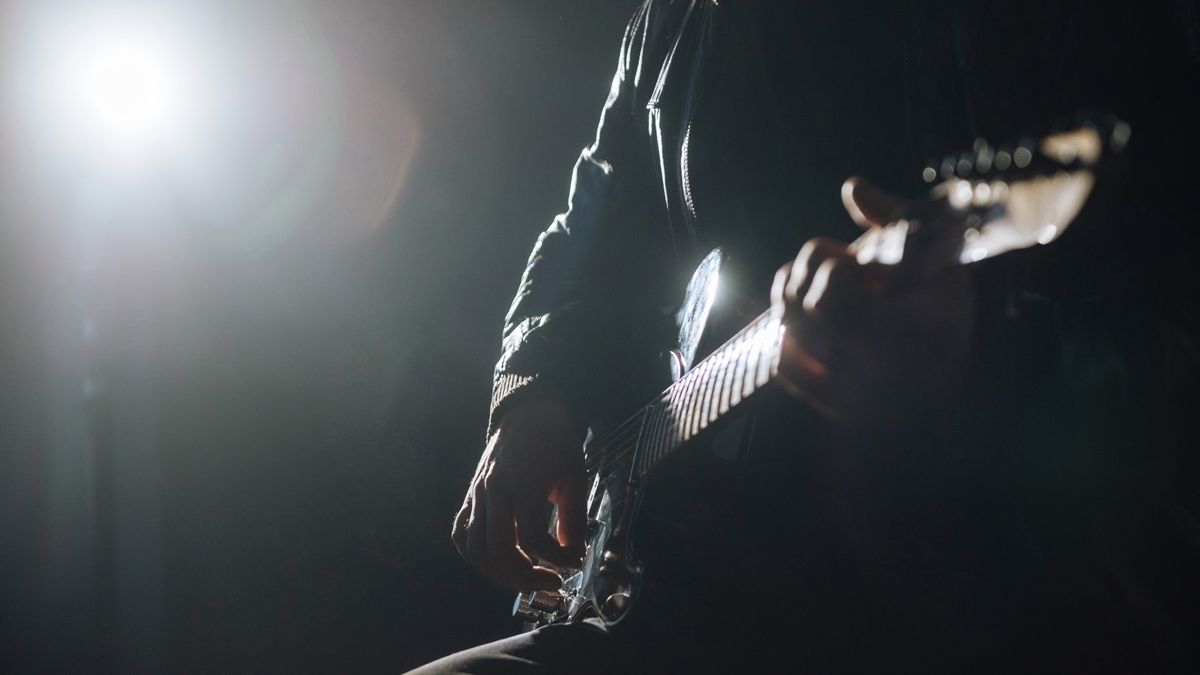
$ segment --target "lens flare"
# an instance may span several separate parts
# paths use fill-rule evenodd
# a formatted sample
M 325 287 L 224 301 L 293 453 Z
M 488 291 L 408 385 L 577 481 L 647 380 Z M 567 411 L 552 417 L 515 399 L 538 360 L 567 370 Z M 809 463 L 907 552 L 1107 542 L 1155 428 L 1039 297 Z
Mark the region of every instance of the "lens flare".
M 80 48 L 76 56 L 74 79 L 81 111 L 91 118 L 96 133 L 105 135 L 115 141 L 127 143 L 146 143 L 163 137 L 169 130 L 179 111 L 178 75 L 173 70 L 169 55 L 158 53 L 148 45 L 123 37 L 106 37 Z

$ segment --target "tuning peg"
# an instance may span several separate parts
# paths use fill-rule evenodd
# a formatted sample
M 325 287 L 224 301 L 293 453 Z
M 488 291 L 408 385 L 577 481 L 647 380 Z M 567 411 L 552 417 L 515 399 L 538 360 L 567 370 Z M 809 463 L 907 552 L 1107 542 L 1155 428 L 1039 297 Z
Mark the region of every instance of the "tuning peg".
M 1013 153 L 1013 163 L 1019 169 L 1023 169 L 1029 166 L 1033 159 L 1036 142 L 1031 139 L 1023 139 Z
M 994 159 L 994 165 L 997 170 L 1002 171 L 1008 170 L 1012 163 L 1013 158 L 1012 151 L 1010 146 L 1004 146 L 996 152 Z
M 967 178 L 974 171 L 974 166 L 973 155 L 970 153 L 962 153 L 955 164 L 955 173 L 962 178 Z
M 982 174 L 988 173 L 992 167 L 995 154 L 993 149 L 985 142 L 980 145 L 977 143 L 975 162 L 975 169 L 977 173 Z
M 602 563 L 597 572 L 600 577 L 612 582 L 619 583 L 627 583 L 633 578 L 633 572 L 622 557 L 618 554 L 611 550 L 605 552 L 602 557 Z
M 955 167 L 955 160 L 953 156 L 948 155 L 942 159 L 940 167 L 939 174 L 942 179 L 949 179 L 954 175 Z

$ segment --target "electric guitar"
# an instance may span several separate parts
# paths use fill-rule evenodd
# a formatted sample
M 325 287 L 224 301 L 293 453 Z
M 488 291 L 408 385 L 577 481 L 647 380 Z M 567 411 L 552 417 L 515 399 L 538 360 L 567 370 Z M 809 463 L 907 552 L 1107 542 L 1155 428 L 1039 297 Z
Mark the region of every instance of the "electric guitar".
M 697 351 L 717 290 L 722 256 L 718 249 L 705 258 L 695 273 L 676 317 L 681 328 L 673 383 L 622 423 L 590 443 L 585 452 L 588 482 L 586 551 L 580 570 L 559 569 L 564 584 L 560 590 L 521 593 L 513 606 L 514 615 L 533 626 L 597 616 L 610 626 L 623 622 L 642 595 L 646 580 L 644 560 L 634 544 L 647 485 L 666 461 L 714 441 L 737 415 L 766 391 L 779 388 L 785 326 L 782 307 L 772 307 L 695 365 Z M 1053 243 L 1075 219 L 1129 136 L 1129 126 L 1120 121 L 1100 126 L 1087 126 L 998 150 L 979 143 L 973 152 L 925 169 L 923 178 L 932 188 L 905 216 L 882 228 L 872 229 L 849 247 L 860 263 L 877 262 L 900 267 L 906 274 L 929 275 L 953 265 L 975 263 L 1007 252 Z

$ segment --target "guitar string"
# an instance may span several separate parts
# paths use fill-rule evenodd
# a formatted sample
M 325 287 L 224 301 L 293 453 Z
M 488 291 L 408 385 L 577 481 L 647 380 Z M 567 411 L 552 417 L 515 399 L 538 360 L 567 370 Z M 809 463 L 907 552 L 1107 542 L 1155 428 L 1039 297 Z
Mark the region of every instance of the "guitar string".
M 592 459 L 585 463 L 585 469 L 589 474 L 598 469 L 611 455 L 612 449 L 628 440 L 639 427 L 635 422 L 640 422 L 641 413 L 627 419 L 595 443 L 597 450 L 592 455 Z
M 630 425 L 628 429 L 624 430 L 621 439 L 605 440 L 603 450 L 598 454 L 597 461 L 587 470 L 595 475 L 605 476 L 605 472 L 613 468 L 623 459 L 639 447 L 640 433 L 634 436 L 634 429 L 641 433 L 642 425 Z M 681 414 L 677 415 L 673 421 L 663 421 L 655 418 L 645 419 L 646 412 L 628 421 L 635 419 L 648 425 L 654 424 L 654 440 L 661 438 L 665 444 L 662 449 L 655 447 L 654 452 L 661 452 L 665 449 L 672 449 L 680 444 L 677 438 L 681 421 L 690 419 L 695 412 L 703 412 L 705 406 L 704 399 L 702 395 Z M 665 392 L 656 401 L 659 407 L 671 399 Z M 675 432 L 661 430 L 663 423 Z M 710 415 L 704 413 L 704 419 L 711 422 Z M 707 399 L 711 402 L 711 397 L 717 393 L 713 391 Z M 633 439 L 634 443 L 622 446 Z M 688 438 L 693 434 L 685 434 Z
M 602 444 L 605 448 L 598 454 L 597 461 L 587 470 L 594 475 L 600 475 L 604 481 L 604 472 L 610 469 L 631 452 L 637 449 L 637 443 L 621 448 L 616 452 L 611 452 L 618 445 L 614 438 L 612 442 L 606 439 Z M 712 354 L 709 358 L 716 357 L 723 353 L 728 357 L 727 347 L 737 343 L 748 333 L 754 330 L 761 329 L 760 321 L 768 316 L 764 314 L 746 326 L 727 341 L 722 347 Z M 624 438 L 620 439 L 621 444 L 627 441 L 633 428 L 641 430 L 640 426 L 629 424 L 635 420 L 639 423 L 645 419 L 646 411 L 627 419 L 621 426 L 629 425 L 629 428 L 623 431 Z M 685 411 L 676 418 L 676 423 L 691 418 L 698 405 L 701 411 L 704 406 L 701 398 L 691 402 L 690 409 Z M 670 400 L 670 390 L 677 386 L 681 386 L 686 379 L 686 375 L 657 397 L 655 409 Z M 665 439 L 669 447 L 677 446 L 677 442 L 669 436 Z M 699 372 L 699 366 L 688 373 Z M 740 357 L 745 358 L 749 353 L 742 353 Z M 735 364 L 726 364 L 727 369 Z

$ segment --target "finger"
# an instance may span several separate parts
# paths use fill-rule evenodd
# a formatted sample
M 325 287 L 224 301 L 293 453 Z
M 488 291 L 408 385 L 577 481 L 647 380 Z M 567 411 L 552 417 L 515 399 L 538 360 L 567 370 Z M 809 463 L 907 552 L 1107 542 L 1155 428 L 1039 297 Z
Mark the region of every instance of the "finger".
M 573 560 L 554 538 L 550 536 L 547 510 L 535 504 L 520 508 L 517 512 L 517 533 L 520 548 L 529 556 L 560 566 L 577 566 L 579 560 Z
M 551 591 L 561 588 L 562 580 L 556 572 L 545 567 L 534 565 L 530 558 L 518 549 L 514 548 L 499 558 L 489 561 L 489 566 L 478 568 L 492 582 L 502 587 L 520 591 L 545 590 Z
M 844 182 L 841 189 L 841 195 L 844 206 L 853 221 L 864 229 L 886 225 L 901 217 L 910 205 L 908 201 L 881 190 L 861 177 L 851 177 Z
M 557 539 L 566 552 L 574 560 L 573 564 L 578 565 L 585 551 L 587 524 L 586 508 L 584 490 L 584 481 L 578 479 L 565 482 L 551 498 L 557 507 Z
M 794 261 L 789 261 L 779 268 L 774 277 L 770 293 L 770 301 L 772 305 L 778 305 L 785 302 L 785 290 L 794 265 Z
M 495 490 L 488 490 L 487 495 L 487 558 L 479 567 L 484 574 L 498 584 L 519 590 L 552 590 L 560 587 L 561 579 L 551 570 L 536 566 L 516 545 L 516 527 L 511 499 L 506 495 Z
M 786 302 L 793 303 L 805 297 L 813 280 L 814 273 L 827 258 L 845 253 L 847 247 L 840 242 L 829 238 L 819 237 L 806 242 L 793 262 L 792 269 L 784 285 L 783 297 Z
M 866 296 L 864 288 L 863 269 L 850 254 L 843 251 L 824 260 L 815 272 L 802 302 L 802 308 L 809 317 L 828 322 L 836 326 L 845 323 L 846 319 L 860 309 Z
M 498 584 L 522 591 L 543 590 L 550 591 L 562 586 L 563 580 L 546 567 L 535 567 L 533 561 L 516 546 L 516 521 L 512 515 L 512 502 L 509 497 L 495 490 L 487 491 L 487 560 L 480 570 Z

